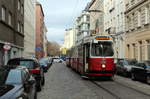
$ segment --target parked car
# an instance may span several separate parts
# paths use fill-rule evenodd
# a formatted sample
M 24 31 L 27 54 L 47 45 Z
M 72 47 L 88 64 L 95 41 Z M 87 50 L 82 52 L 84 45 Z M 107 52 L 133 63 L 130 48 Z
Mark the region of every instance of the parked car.
M 43 84 L 44 86 L 45 82 L 44 73 L 42 68 L 41 68 L 39 63 L 36 59 L 32 58 L 13 58 L 15 59 L 10 59 L 7 64 L 10 65 L 19 65 L 27 67 L 29 71 L 33 76 L 34 78 L 35 76 L 36 82 L 38 84 L 36 84 L 38 92 L 39 90 L 40 92 Z
M 48 57 L 48 62 L 51 66 L 53 62 L 53 58 L 52 57 Z
M 138 62 L 134 59 L 119 59 L 117 63 L 116 64 L 116 70 L 117 74 L 122 74 L 124 76 L 131 76 L 131 68 Z
M 146 81 L 149 85 L 150 83 L 150 61 L 144 61 L 142 62 L 138 62 L 133 68 L 132 66 L 131 75 L 131 79 L 134 80 L 139 80 Z
M 64 61 L 66 61 L 66 56 L 60 56 L 60 58 Z
M 17 67 L 11 66 L 13 67 L 9 66 L 1 66 L 0 69 L 0 99 L 37 99 L 36 86 L 36 82 L 34 78 L 32 76 L 28 71 L 27 68 L 18 66 Z
M 39 61 L 41 67 L 43 68 L 44 72 L 47 72 L 50 67 L 52 64 L 52 58 L 48 57 L 49 58 L 41 58 Z
M 62 63 L 64 61 L 62 59 L 58 58 L 53 58 L 53 62 L 56 63 Z

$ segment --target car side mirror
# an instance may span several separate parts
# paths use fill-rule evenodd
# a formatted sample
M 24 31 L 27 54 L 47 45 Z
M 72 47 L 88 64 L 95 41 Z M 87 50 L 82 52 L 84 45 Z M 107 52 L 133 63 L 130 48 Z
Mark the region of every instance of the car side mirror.
M 32 85 L 32 84 L 36 83 L 36 80 L 32 77 L 31 76 L 28 82 L 28 84 Z
M 145 66 L 141 66 L 145 69 L 148 67 Z

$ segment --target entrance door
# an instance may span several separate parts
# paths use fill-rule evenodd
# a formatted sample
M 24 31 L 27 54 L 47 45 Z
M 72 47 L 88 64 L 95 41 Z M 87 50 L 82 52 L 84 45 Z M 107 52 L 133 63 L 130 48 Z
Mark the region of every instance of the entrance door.
M 0 49 L 0 65 L 3 65 L 4 64 L 3 57 L 4 59 L 3 54 L 3 53 Z

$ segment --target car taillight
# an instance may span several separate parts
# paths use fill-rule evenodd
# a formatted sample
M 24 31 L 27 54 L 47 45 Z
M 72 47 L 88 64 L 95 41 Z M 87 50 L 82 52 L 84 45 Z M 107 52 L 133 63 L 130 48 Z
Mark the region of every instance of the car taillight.
M 38 68 L 34 69 L 30 69 L 29 72 L 32 73 L 39 74 L 40 73 L 40 69 Z

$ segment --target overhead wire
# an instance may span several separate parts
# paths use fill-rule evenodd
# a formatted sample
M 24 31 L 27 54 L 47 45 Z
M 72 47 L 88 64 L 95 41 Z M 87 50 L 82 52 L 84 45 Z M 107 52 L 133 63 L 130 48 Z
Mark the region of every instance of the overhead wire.
M 70 25 L 74 18 L 74 16 L 76 12 L 78 9 L 79 1 L 81 0 L 77 0 L 72 12 L 72 13 L 67 23 L 67 27 L 69 27 L 69 25 Z

